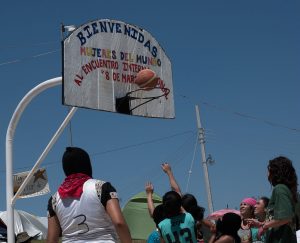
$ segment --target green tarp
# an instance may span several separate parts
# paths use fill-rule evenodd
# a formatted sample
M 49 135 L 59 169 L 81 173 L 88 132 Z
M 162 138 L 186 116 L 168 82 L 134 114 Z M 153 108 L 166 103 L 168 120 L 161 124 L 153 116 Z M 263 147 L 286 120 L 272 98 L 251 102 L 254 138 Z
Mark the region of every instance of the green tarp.
M 123 214 L 129 227 L 131 233 L 132 239 L 137 240 L 146 240 L 152 231 L 156 228 L 155 224 L 153 220 L 150 216 L 148 211 L 146 193 L 144 192 L 140 192 L 131 198 L 123 208 Z M 161 203 L 162 201 L 161 197 L 154 193 L 153 195 L 153 199 L 155 206 Z

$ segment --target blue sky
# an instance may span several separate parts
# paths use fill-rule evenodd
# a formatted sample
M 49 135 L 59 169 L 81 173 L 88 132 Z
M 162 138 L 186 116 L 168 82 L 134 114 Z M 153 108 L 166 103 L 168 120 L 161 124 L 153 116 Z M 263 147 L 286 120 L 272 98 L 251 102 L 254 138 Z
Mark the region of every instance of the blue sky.
M 6 210 L 5 189 L 5 138 L 8 125 L 14 111 L 24 95 L 41 82 L 60 76 L 62 72 L 60 36 L 60 23 L 78 25 L 97 19 L 114 19 L 139 26 L 151 33 L 164 49 L 172 63 L 176 119 L 148 119 L 85 109 L 79 109 L 72 119 L 72 129 L 73 145 L 86 149 L 91 154 L 94 170 L 94 177 L 109 181 L 117 188 L 122 207 L 132 195 L 144 190 L 145 181 L 153 181 L 155 192 L 161 195 L 169 189 L 167 178 L 159 167 L 162 162 L 167 161 L 172 165 L 173 171 L 184 192 L 187 187 L 188 173 L 192 163 L 197 131 L 195 105 L 199 104 L 202 123 L 206 134 L 206 155 L 211 154 L 215 161 L 209 168 L 209 172 L 214 208 L 237 207 L 244 197 L 265 195 L 270 197 L 271 187 L 267 180 L 267 164 L 269 159 L 282 154 L 291 158 L 299 176 L 300 114 L 299 110 L 300 42 L 300 3 L 296 1 L 171 1 L 153 1 L 143 3 L 139 1 L 45 1 L 6 1 L 2 4 L 0 17 L 1 21 L 0 60 L 1 87 L 0 154 L 1 158 L 0 169 L 0 210 Z M 58 86 L 42 93 L 33 100 L 23 113 L 16 130 L 14 140 L 14 172 L 28 171 L 36 161 L 67 114 L 68 108 L 61 103 L 62 87 Z M 64 178 L 60 161 L 65 147 L 70 145 L 69 132 L 66 128 L 41 166 L 47 168 L 50 188 L 53 194 Z M 199 144 L 196 151 L 188 189 L 208 211 Z M 18 200 L 15 207 L 45 217 L 48 195 L 39 197 Z

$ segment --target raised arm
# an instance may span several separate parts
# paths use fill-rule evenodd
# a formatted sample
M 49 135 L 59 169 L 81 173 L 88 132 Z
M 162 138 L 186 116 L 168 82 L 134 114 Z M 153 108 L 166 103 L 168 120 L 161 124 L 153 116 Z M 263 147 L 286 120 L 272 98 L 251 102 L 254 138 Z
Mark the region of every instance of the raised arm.
M 182 194 L 179 186 L 178 183 L 177 183 L 175 178 L 171 169 L 171 166 L 166 162 L 161 165 L 162 170 L 166 173 L 169 179 L 170 185 L 172 190 L 177 192 L 178 193 L 182 196 Z
M 151 217 L 153 217 L 153 212 L 155 207 L 153 201 L 152 194 L 153 196 L 154 187 L 153 189 L 153 184 L 151 182 L 147 182 L 145 186 L 145 188 L 147 199 L 148 210 Z

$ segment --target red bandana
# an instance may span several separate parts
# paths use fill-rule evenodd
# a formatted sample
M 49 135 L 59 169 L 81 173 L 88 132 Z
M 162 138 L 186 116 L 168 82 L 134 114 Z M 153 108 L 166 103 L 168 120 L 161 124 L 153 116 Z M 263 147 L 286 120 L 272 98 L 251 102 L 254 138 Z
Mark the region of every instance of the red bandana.
M 81 195 L 83 191 L 83 184 L 89 179 L 91 179 L 91 177 L 85 174 L 79 173 L 75 173 L 77 174 L 68 175 L 70 176 L 66 177 L 64 181 L 60 186 L 58 190 L 59 194 L 62 199 L 67 198 L 80 198 Z

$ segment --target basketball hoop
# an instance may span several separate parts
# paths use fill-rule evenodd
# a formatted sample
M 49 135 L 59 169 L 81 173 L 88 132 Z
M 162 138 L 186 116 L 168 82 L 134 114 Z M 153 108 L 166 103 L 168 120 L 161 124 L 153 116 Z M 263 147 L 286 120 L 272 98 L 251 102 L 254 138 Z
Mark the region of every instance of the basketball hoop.
M 157 87 L 152 88 L 155 89 L 160 89 L 162 92 L 162 94 L 156 96 L 140 97 L 135 96 L 136 93 L 140 91 L 149 91 L 147 87 L 145 88 L 141 88 L 128 92 L 125 96 L 120 98 L 116 98 L 116 111 L 120 113 L 132 115 L 132 111 L 139 107 L 144 105 L 156 99 L 158 99 L 164 96 L 166 100 L 170 92 L 170 89 L 163 87 L 165 88 Z M 134 100 L 145 100 L 144 102 L 139 104 L 134 107 L 131 108 L 131 101 L 133 101 Z

